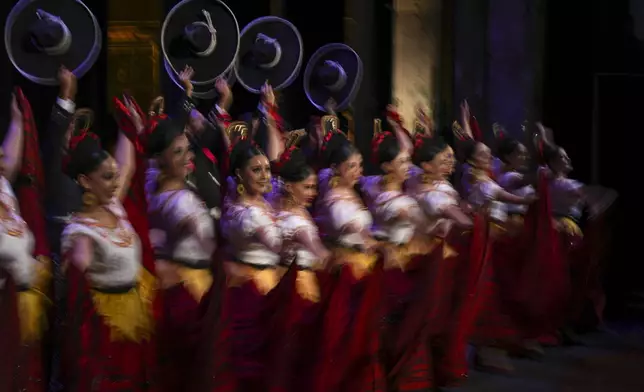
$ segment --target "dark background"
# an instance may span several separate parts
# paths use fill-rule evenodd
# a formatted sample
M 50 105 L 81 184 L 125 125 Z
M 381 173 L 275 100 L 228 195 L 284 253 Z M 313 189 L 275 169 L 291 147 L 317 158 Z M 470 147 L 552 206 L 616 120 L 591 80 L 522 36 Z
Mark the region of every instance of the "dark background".
M 611 310 L 616 314 L 622 313 L 632 291 L 644 288 L 644 268 L 638 246 L 644 214 L 639 190 L 641 173 L 644 102 L 644 77 L 636 76 L 644 71 L 644 51 L 640 42 L 635 38 L 628 0 L 610 0 L 572 1 L 549 0 L 547 6 L 543 91 L 543 121 L 555 130 L 557 143 L 565 147 L 576 166 L 574 176 L 585 182 L 591 182 L 592 159 L 599 159 L 599 183 L 619 191 L 618 223 L 614 229 L 614 244 L 607 277 L 607 287 L 611 296 Z M 323 44 L 343 41 L 345 37 L 345 17 L 352 18 L 358 26 L 350 43 L 363 59 L 365 73 L 361 90 L 354 104 L 358 129 L 358 145 L 364 149 L 369 147 L 372 118 L 380 113 L 391 98 L 391 32 L 391 0 L 357 0 L 347 9 L 343 0 L 330 0 L 320 3 L 297 0 L 283 0 L 284 17 L 292 21 L 299 29 L 304 41 L 304 67 L 311 54 Z M 10 92 L 14 84 L 22 87 L 32 103 L 41 129 L 49 114 L 57 89 L 37 86 L 17 75 L 4 52 L 0 57 L 0 129 L 6 129 Z M 107 39 L 104 35 L 104 50 L 97 63 L 79 83 L 78 105 L 96 109 L 98 130 L 107 134 L 115 132 L 108 113 L 106 91 Z M 300 77 L 279 97 L 283 116 L 295 127 L 305 126 L 311 114 L 317 114 L 305 97 Z M 270 14 L 270 1 L 237 0 L 229 2 L 241 28 L 253 19 Z M 237 85 L 233 90 L 235 96 L 234 115 L 253 110 L 259 97 L 246 93 Z M 102 0 L 84 0 L 101 23 L 104 34 L 107 30 L 108 1 Z M 171 106 L 179 94 L 175 86 L 163 76 L 162 89 Z M 4 21 L 14 1 L 1 1 L 0 6 L 0 20 Z M 593 153 L 591 143 L 594 118 L 597 125 L 599 148 Z M 602 73 L 625 74 L 620 76 L 601 76 L 594 88 L 595 75 Z M 176 4 L 175 0 L 165 0 L 163 5 L 166 10 Z M 444 0 L 448 8 L 454 1 Z M 455 50 L 445 47 L 443 53 Z

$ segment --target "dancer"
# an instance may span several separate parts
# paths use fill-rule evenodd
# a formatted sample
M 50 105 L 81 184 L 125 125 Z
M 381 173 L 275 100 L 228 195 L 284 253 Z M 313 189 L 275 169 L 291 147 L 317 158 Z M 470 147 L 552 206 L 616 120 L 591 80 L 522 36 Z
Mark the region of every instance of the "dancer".
M 379 304 L 381 300 L 382 270 L 378 255 L 380 245 L 373 237 L 370 230 L 373 218 L 354 189 L 362 177 L 362 156 L 340 131 L 333 129 L 326 134 L 322 151 L 327 168 L 320 173 L 321 198 L 316 202 L 315 217 L 326 241 L 330 244 L 333 255 L 329 266 L 334 274 L 333 293 L 330 299 L 321 337 L 323 345 L 315 389 L 319 391 L 346 391 L 360 389 L 382 388 L 382 374 L 378 357 L 379 347 L 379 330 L 377 321 L 381 314 Z M 330 119 L 330 123 L 337 124 L 337 119 Z M 328 115 L 321 119 L 326 124 Z
M 297 270 L 294 290 L 289 294 L 289 300 L 283 306 L 287 306 L 285 327 L 280 333 L 282 344 L 278 345 L 277 352 L 278 367 L 275 376 L 275 381 L 271 387 L 276 391 L 294 391 L 310 390 L 314 388 L 316 359 L 321 348 L 320 333 L 325 314 L 323 312 L 330 293 L 326 284 L 329 278 L 328 274 L 324 271 L 331 254 L 323 244 L 319 236 L 318 229 L 307 209 L 311 206 L 317 194 L 317 175 L 306 163 L 306 159 L 302 151 L 295 147 L 297 143 L 296 137 L 290 140 L 288 148 L 274 165 L 278 178 L 275 203 L 278 207 L 277 221 L 283 236 L 282 258 L 287 263 L 295 263 Z
M 225 333 L 229 340 L 226 345 L 230 352 L 230 370 L 236 379 L 238 391 L 264 391 L 270 380 L 272 347 L 270 342 L 275 342 L 271 325 L 275 325 L 276 320 L 268 324 L 266 320 L 275 316 L 277 294 L 274 290 L 280 281 L 282 270 L 278 270 L 282 241 L 281 233 L 275 219 L 275 213 L 264 197 L 271 189 L 271 173 L 269 160 L 262 150 L 247 139 L 241 139 L 234 145 L 230 154 L 230 172 L 234 179 L 236 195 L 230 197 L 222 221 L 222 231 L 229 245 L 224 266 L 228 277 L 228 285 L 223 315 L 227 320 L 230 329 Z
M 30 118 L 31 110 L 22 92 L 17 90 L 18 98 L 14 95 L 11 104 L 11 121 L 0 152 L 0 207 L 2 231 L 0 273 L 0 311 L 6 318 L 0 330 L 0 343 L 7 354 L 0 361 L 0 391 L 11 391 L 21 389 L 28 391 L 41 392 L 47 389 L 48 358 L 43 351 L 43 342 L 44 334 L 47 329 L 47 308 L 50 301 L 51 265 L 48 260 L 41 257 L 35 258 L 36 244 L 46 238 L 34 237 L 28 223 L 21 215 L 21 209 L 33 208 L 31 212 L 27 212 L 28 218 L 34 218 L 40 209 L 35 206 L 20 205 L 11 185 L 23 172 L 22 166 L 29 170 L 23 161 L 23 153 L 33 159 L 30 148 L 38 151 L 37 140 L 32 139 L 35 128 L 25 135 L 23 121 L 30 121 L 29 127 L 33 127 L 33 122 Z M 38 162 L 34 162 L 35 167 L 41 168 Z M 45 228 L 40 221 L 40 226 L 37 230 Z M 28 112 L 24 117 L 22 110 Z
M 152 304 L 155 285 L 154 278 L 142 267 L 139 240 L 128 220 L 120 201 L 125 197 L 133 168 L 133 144 L 124 134 L 120 134 L 117 144 L 115 159 L 102 149 L 96 136 L 87 132 L 73 138 L 70 143 L 70 159 L 66 166 L 66 173 L 77 181 L 83 192 L 83 208 L 73 216 L 62 235 L 62 249 L 65 255 L 65 264 L 68 286 L 66 325 L 64 340 L 63 381 L 68 391 L 83 391 L 88 390 L 109 391 L 118 386 L 136 391 L 146 390 L 153 381 L 149 374 L 153 369 L 149 351 L 153 332 L 152 321 Z

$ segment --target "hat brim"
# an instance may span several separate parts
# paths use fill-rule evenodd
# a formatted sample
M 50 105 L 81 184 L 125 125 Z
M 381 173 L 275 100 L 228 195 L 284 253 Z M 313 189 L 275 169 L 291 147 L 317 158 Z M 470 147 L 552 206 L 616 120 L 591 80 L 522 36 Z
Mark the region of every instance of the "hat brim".
M 61 5 L 57 2 L 52 2 L 44 0 L 20 0 L 9 13 L 5 26 L 5 45 L 9 59 L 17 70 L 26 78 L 35 83 L 43 85 L 59 85 L 57 76 L 61 65 L 73 71 L 77 78 L 84 76 L 95 63 L 100 53 L 102 46 L 102 33 L 97 19 L 88 7 L 80 0 L 68 1 Z M 36 12 L 39 8 L 61 18 L 71 32 L 72 40 L 71 46 L 65 54 L 58 56 L 51 56 L 36 50 L 29 44 L 30 36 L 29 28 L 37 21 Z
M 217 92 L 214 83 L 209 85 L 194 86 L 192 96 L 196 98 L 201 99 L 207 100 L 215 98 L 217 96 Z M 176 86 L 182 90 L 185 90 L 178 78 L 178 75 L 173 71 L 168 62 L 164 60 L 164 67 L 167 74 L 170 79 Z M 228 85 L 232 88 L 236 82 L 235 74 L 232 69 L 220 76 L 227 81 Z
M 164 58 L 167 63 L 174 74 L 178 74 L 187 66 L 192 67 L 195 72 L 195 78 L 192 82 L 193 86 L 213 86 L 217 78 L 224 74 L 232 68 L 239 48 L 239 28 L 236 18 L 228 6 L 219 0 L 183 0 L 170 11 L 164 21 L 161 31 L 161 45 Z M 186 26 L 196 21 L 205 21 L 203 10 L 210 12 L 213 25 L 217 32 L 217 42 L 214 52 L 206 57 L 200 57 L 194 56 L 185 50 L 184 32 Z
M 304 90 L 310 102 L 320 111 L 326 111 L 325 106 L 331 98 L 336 104 L 335 110 L 341 111 L 347 108 L 355 98 L 361 84 L 363 69 L 363 65 L 361 60 L 357 53 L 350 47 L 344 44 L 336 43 L 323 46 L 313 54 L 308 63 L 303 78 L 304 86 Z M 332 91 L 320 84 L 314 81 L 314 76 L 318 68 L 324 65 L 327 60 L 335 61 L 341 65 L 347 75 L 346 82 L 343 88 L 337 91 Z
M 238 81 L 248 91 L 257 94 L 261 93 L 261 88 L 267 80 L 276 91 L 288 87 L 297 77 L 302 64 L 303 54 L 303 47 L 301 35 L 295 26 L 287 20 L 273 16 L 269 16 L 256 19 L 250 23 L 242 30 L 240 38 L 240 47 L 237 60 L 235 62 L 235 73 Z M 240 60 L 252 49 L 258 34 L 260 33 L 277 40 L 281 48 L 281 56 L 279 62 L 273 67 L 269 69 L 264 69 L 252 64 L 247 64 Z

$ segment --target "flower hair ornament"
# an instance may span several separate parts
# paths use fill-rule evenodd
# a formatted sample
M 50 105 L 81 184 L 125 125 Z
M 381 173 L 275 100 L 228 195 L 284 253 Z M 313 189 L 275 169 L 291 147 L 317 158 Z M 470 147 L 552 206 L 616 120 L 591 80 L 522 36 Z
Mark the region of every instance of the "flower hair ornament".
M 381 128 L 381 121 L 377 118 L 374 122 L 374 135 L 372 141 L 371 147 L 372 151 L 371 159 L 372 157 L 372 163 L 377 164 L 378 162 L 378 152 L 379 148 L 383 141 L 389 137 L 396 137 L 390 132 L 383 132 Z
M 100 138 L 96 134 L 92 132 L 88 129 L 83 129 L 78 132 L 70 137 L 68 148 L 68 152 L 65 157 L 63 163 L 63 172 L 69 172 L 70 167 L 72 159 L 72 155 L 80 143 L 87 138 L 94 139 L 100 146 Z

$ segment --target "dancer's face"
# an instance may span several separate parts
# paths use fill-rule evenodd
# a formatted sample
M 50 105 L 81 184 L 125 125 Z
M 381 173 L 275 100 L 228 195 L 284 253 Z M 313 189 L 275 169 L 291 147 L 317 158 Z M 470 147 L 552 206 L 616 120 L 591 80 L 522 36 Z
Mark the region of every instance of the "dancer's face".
M 411 158 L 408 152 L 402 151 L 390 162 L 384 163 L 382 166 L 383 171 L 388 175 L 392 176 L 394 180 L 401 183 L 408 179 L 411 165 Z
M 448 179 L 454 171 L 455 162 L 454 151 L 449 145 L 444 150 L 436 154 L 433 160 L 429 162 L 424 162 L 422 165 L 423 171 L 431 177 L 440 180 Z
M 472 162 L 475 167 L 482 170 L 490 170 L 492 162 L 492 155 L 490 149 L 485 144 L 481 143 L 477 143 L 474 153 L 472 156 Z
M 161 164 L 160 166 L 165 176 L 169 178 L 183 179 L 192 171 L 194 155 L 190 148 L 189 142 L 185 134 L 176 137 L 170 145 L 163 152 L 161 156 Z
M 317 195 L 317 175 L 313 173 L 303 181 L 292 183 L 286 183 L 285 188 L 288 193 L 295 203 L 299 206 L 309 207 L 313 202 Z
M 353 153 L 347 160 L 340 164 L 337 168 L 337 174 L 340 178 L 341 182 L 348 187 L 352 187 L 359 181 L 363 174 L 363 159 L 361 153 Z
M 512 153 L 506 157 L 507 163 L 508 161 L 509 166 L 515 170 L 521 170 L 525 169 L 527 163 L 528 157 L 528 150 L 523 144 L 519 143 Z
M 249 195 L 266 194 L 270 188 L 271 182 L 271 171 L 270 164 L 267 157 L 264 155 L 258 155 L 251 158 L 242 170 L 237 170 L 238 182 L 240 180 L 245 190 Z
M 117 163 L 113 157 L 109 156 L 92 173 L 79 175 L 77 179 L 78 182 L 85 191 L 93 194 L 97 197 L 99 205 L 108 205 L 117 194 L 119 185 L 119 179 L 120 175 Z
M 571 162 L 571 160 L 566 152 L 563 148 L 559 148 L 558 153 L 551 164 L 554 171 L 558 173 L 566 174 L 570 173 L 573 169 Z

